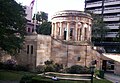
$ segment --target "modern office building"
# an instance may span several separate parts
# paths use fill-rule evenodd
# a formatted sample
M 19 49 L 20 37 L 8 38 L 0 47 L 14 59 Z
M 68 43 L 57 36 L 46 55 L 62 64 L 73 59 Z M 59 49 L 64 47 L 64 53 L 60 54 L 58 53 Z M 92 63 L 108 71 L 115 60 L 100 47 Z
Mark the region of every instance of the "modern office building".
M 111 46 L 110 45 L 115 45 L 115 46 L 119 44 L 114 42 L 114 44 L 113 44 L 113 40 L 116 36 L 118 33 L 118 31 L 120 23 L 120 0 L 85 0 L 85 10 L 90 11 L 91 11 L 96 14 L 103 15 L 103 19 L 107 26 L 107 28 L 108 26 L 110 30 L 106 36 L 106 41 L 104 42 L 107 42 L 107 45 Z M 116 51 L 114 48 L 113 51 Z

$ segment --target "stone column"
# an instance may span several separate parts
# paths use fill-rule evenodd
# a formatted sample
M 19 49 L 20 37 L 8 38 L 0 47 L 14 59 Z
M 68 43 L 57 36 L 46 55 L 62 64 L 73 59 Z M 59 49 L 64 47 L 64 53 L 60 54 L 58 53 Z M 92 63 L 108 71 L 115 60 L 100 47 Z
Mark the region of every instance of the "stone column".
M 88 23 L 87 25 L 85 22 L 84 27 L 86 31 L 84 31 L 85 33 L 84 34 L 84 38 L 85 40 L 89 40 L 88 35 L 89 37 L 89 30 Z M 85 39 L 85 37 L 86 37 L 86 38 Z
M 89 30 L 88 34 L 89 32 L 88 37 L 89 41 L 91 42 L 91 26 L 90 24 L 88 28 L 89 28 L 88 32 Z
M 53 38 L 54 34 L 54 23 L 52 23 L 52 28 L 51 35 Z
M 62 22 L 60 22 L 60 39 L 62 39 Z
M 58 37 L 57 36 L 57 32 L 56 34 L 57 30 L 57 23 L 55 23 L 54 35 L 54 38 Z
M 75 27 L 76 25 L 75 30 L 75 41 L 77 41 L 77 37 L 79 36 L 77 36 L 78 32 L 77 34 L 78 24 L 78 22 L 76 22 L 76 23 Z
M 70 26 L 70 22 L 67 22 L 67 31 L 66 40 L 69 40 L 69 36 Z
M 82 24 L 81 31 L 81 41 L 84 41 L 84 31 L 85 33 L 84 28 L 84 24 Z

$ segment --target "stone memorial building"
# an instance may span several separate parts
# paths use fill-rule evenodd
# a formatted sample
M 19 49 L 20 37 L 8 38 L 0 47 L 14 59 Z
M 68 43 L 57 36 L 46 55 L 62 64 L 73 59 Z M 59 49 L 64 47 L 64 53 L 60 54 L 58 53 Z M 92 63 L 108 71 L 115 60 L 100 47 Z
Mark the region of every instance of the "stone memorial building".
M 52 18 L 52 25 L 51 36 L 42 35 L 38 34 L 31 34 L 27 35 L 24 44 L 24 48 L 19 54 L 16 58 L 17 58 L 18 63 L 23 65 L 27 65 L 32 69 L 36 68 L 39 65 L 44 65 L 44 62 L 48 60 L 52 60 L 56 63 L 62 64 L 65 67 L 69 67 L 73 65 L 91 66 L 91 62 L 95 60 L 98 61 L 96 67 L 99 68 L 100 66 L 100 55 L 97 51 L 93 49 L 93 47 L 91 43 L 91 30 L 92 20 L 91 15 L 80 11 L 72 10 L 63 10 L 65 11 L 60 11 L 56 13 L 55 14 Z M 28 29 L 33 28 L 33 26 L 27 26 Z M 29 33 L 28 30 L 27 32 Z
M 18 62 L 16 63 L 22 65 L 29 67 L 31 70 L 35 70 L 36 67 L 40 65 L 44 65 L 44 62 L 48 60 L 51 61 L 51 59 L 55 63 L 61 64 L 65 67 L 69 67 L 73 65 L 79 65 L 86 66 L 88 67 L 92 65 L 92 63 L 96 61 L 96 63 L 95 65 L 97 69 L 101 69 L 106 70 L 107 64 L 107 60 L 114 60 L 115 62 L 115 66 L 114 73 L 116 74 L 120 74 L 119 68 L 120 69 L 119 64 L 120 66 L 120 60 L 119 62 L 118 57 L 120 57 L 120 55 L 117 55 L 111 54 L 112 56 L 102 53 L 104 51 L 97 47 L 97 48 L 92 45 L 91 38 L 91 34 L 92 26 L 91 28 L 92 22 L 93 19 L 92 19 L 90 14 L 84 12 L 73 10 L 63 10 L 65 11 L 60 11 L 55 13 L 52 18 L 52 23 L 51 36 L 36 34 L 38 33 L 34 33 L 34 23 L 33 23 L 29 21 L 27 24 L 26 29 L 27 35 L 25 36 L 25 40 L 23 49 L 18 51 L 18 56 L 17 54 L 14 58 L 13 56 L 12 59 L 14 59 Z M 11 58 L 10 54 L 9 56 L 4 53 L 1 52 L 2 55 L 4 55 L 0 57 L 0 61 L 3 62 L 6 60 L 11 59 Z

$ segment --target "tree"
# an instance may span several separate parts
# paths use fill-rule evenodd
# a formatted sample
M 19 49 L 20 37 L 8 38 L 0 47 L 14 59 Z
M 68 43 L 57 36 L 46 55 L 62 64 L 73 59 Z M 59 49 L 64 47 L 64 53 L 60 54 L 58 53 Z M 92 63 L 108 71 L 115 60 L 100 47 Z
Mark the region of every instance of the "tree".
M 48 20 L 48 14 L 44 12 L 38 12 L 36 13 L 38 14 L 34 14 L 33 19 L 34 21 L 35 19 L 35 15 L 36 15 L 36 17 L 37 23 L 41 23 L 49 21 Z
M 25 30 L 26 22 L 25 15 L 26 17 L 25 10 L 24 11 L 25 7 L 24 7 L 20 4 L 19 4 L 14 0 L 0 0 L 0 48 L 8 53 L 13 54 L 17 51 L 16 50 L 22 47 L 22 44 L 24 40 Z
M 120 41 L 120 25 L 119 23 L 118 32 L 116 36 L 116 39 L 119 43 Z
M 48 16 L 47 13 L 43 12 L 41 12 L 41 19 L 42 23 L 45 22 L 49 21 L 48 20 Z
M 119 45 L 117 47 L 119 53 L 120 53 L 120 25 L 119 23 L 118 32 L 116 36 L 116 41 L 119 42 Z
M 108 33 L 109 32 L 109 28 L 107 27 L 106 26 L 106 25 L 103 20 L 103 17 L 99 15 L 91 13 L 90 13 L 93 19 L 92 32 L 92 41 L 99 42 L 97 41 L 102 42 L 105 38 L 105 37 Z
M 51 26 L 52 28 L 51 22 L 43 22 L 40 26 L 37 31 L 38 31 L 38 34 L 49 35 L 51 34 Z

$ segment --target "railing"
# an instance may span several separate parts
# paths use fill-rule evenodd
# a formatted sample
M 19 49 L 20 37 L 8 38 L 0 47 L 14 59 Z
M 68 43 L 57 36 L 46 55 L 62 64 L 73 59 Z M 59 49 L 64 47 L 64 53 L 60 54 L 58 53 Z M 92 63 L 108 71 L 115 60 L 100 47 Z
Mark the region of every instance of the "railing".
M 40 75 L 44 75 L 45 77 L 52 78 L 54 76 L 55 76 L 59 79 L 68 80 L 74 80 L 78 81 L 82 80 L 89 81 L 91 80 L 91 76 L 93 75 L 89 74 L 71 74 L 59 73 L 51 72 L 47 72 L 43 74 L 37 74 Z

